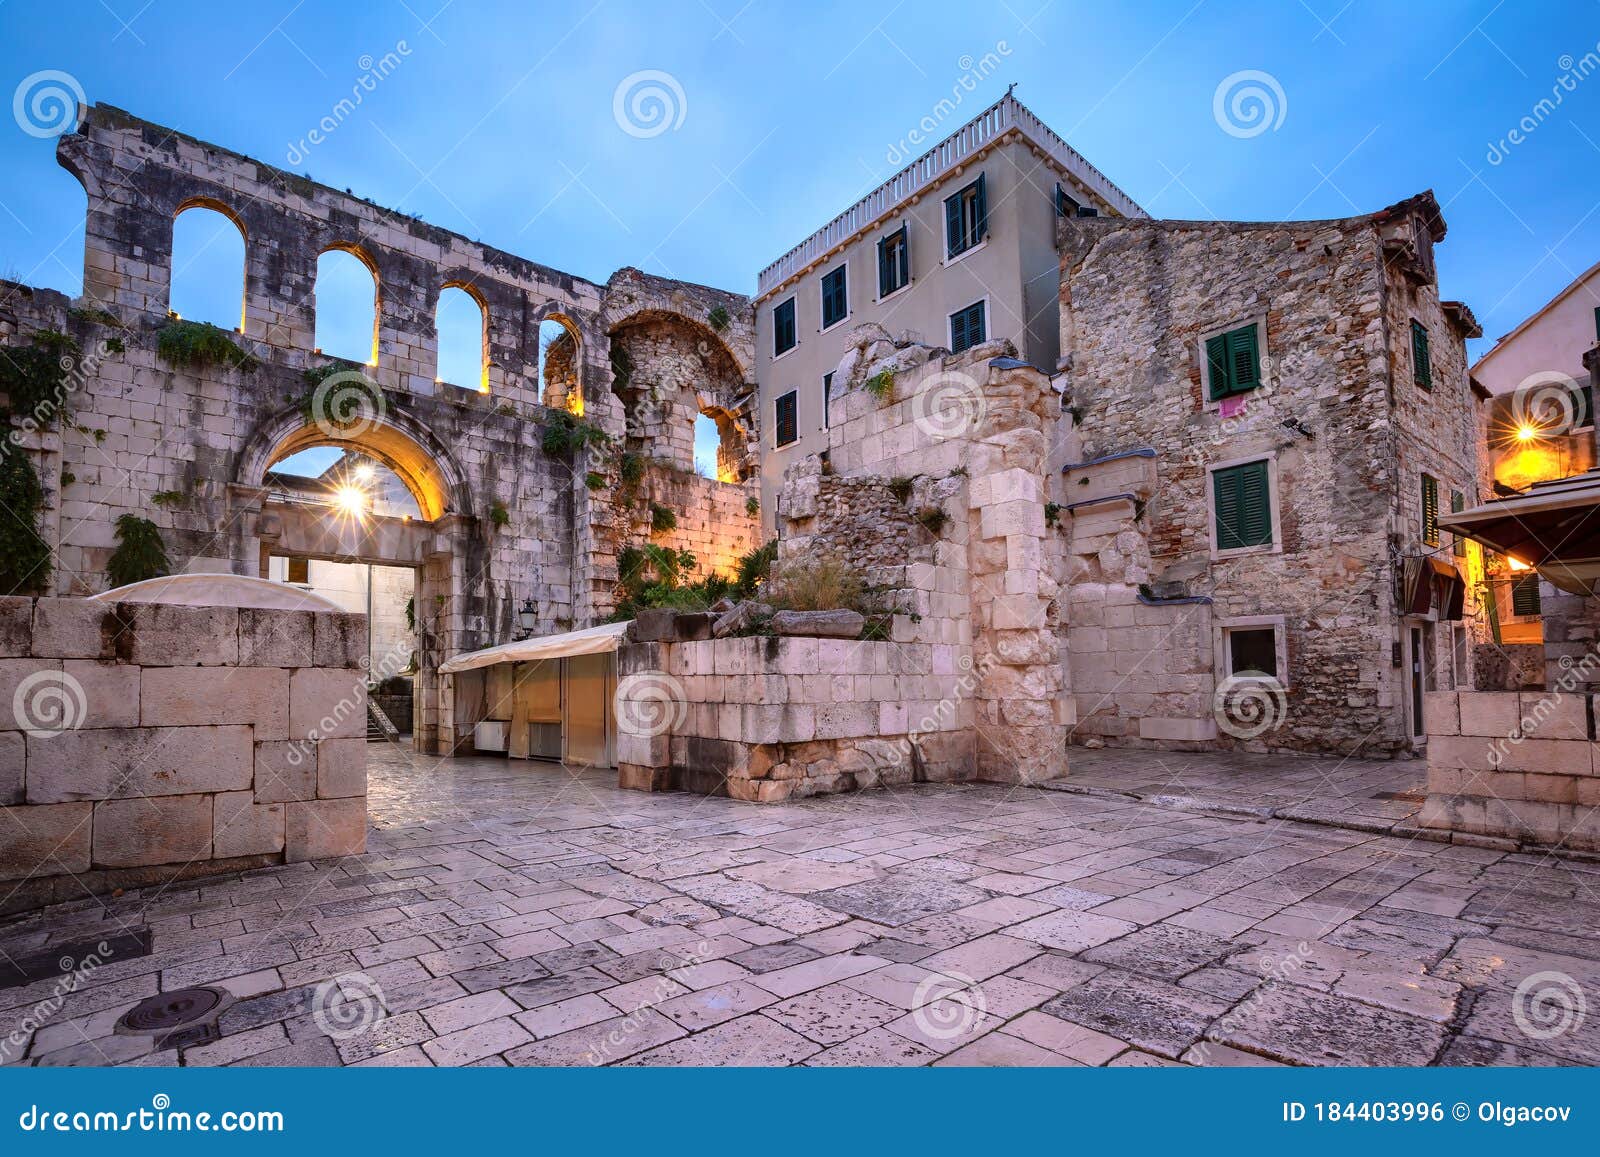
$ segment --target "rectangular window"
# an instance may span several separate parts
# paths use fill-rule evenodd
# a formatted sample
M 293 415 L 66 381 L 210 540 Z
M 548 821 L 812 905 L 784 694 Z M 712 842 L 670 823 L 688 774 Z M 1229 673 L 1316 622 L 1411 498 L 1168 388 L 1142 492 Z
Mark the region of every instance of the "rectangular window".
M 1415 383 L 1426 389 L 1432 390 L 1431 359 L 1428 330 L 1419 322 L 1412 319 L 1411 326 L 1412 348 Z
M 954 257 L 978 245 L 984 238 L 987 232 L 986 182 L 984 174 L 980 174 L 977 180 L 945 200 L 947 235 L 947 257 Z
M 1460 559 L 1467 556 L 1467 540 L 1464 536 L 1457 534 L 1453 536 L 1453 554 Z M 1465 502 L 1463 492 L 1451 490 L 1451 513 L 1459 513 L 1464 510 Z
M 798 439 L 797 394 L 794 390 L 777 397 L 775 405 L 775 445 L 780 448 L 794 443 Z
M 978 302 L 949 316 L 950 323 L 951 349 L 953 353 L 958 353 L 986 340 L 985 307 L 984 302 Z
M 774 308 L 773 313 L 774 343 L 774 357 L 780 356 L 797 345 L 795 299 L 791 297 Z
M 1259 349 L 1256 323 L 1207 338 L 1205 346 L 1209 380 L 1209 399 L 1213 401 L 1255 389 L 1261 384 Z
M 842 265 L 823 276 L 821 286 L 822 308 L 822 328 L 826 329 L 844 320 L 848 314 L 846 266 Z
M 1230 676 L 1261 676 L 1278 678 L 1277 633 L 1273 627 L 1225 628 Z
M 1512 614 L 1520 617 L 1537 616 L 1541 615 L 1541 596 L 1538 575 L 1535 571 L 1517 579 L 1511 585 Z
M 1272 545 L 1273 539 L 1269 462 L 1260 460 L 1212 471 L 1216 541 L 1216 550 L 1221 551 Z
M 1081 205 L 1066 192 L 1065 188 L 1058 182 L 1055 187 L 1055 206 L 1057 215 L 1061 217 L 1073 217 L 1077 215 Z
M 292 558 L 287 559 L 287 582 L 305 584 L 309 583 L 309 560 L 304 558 Z
M 830 419 L 830 403 L 831 385 L 834 375 L 833 371 L 823 375 L 823 406 L 824 428 L 829 428 L 831 424 Z
M 1440 534 L 1438 524 L 1439 502 L 1439 481 L 1431 475 L 1423 474 L 1421 480 L 1422 539 L 1424 545 L 1437 548 L 1440 544 Z
M 899 230 L 878 241 L 879 297 L 885 297 L 909 284 L 909 247 L 907 226 L 903 225 Z

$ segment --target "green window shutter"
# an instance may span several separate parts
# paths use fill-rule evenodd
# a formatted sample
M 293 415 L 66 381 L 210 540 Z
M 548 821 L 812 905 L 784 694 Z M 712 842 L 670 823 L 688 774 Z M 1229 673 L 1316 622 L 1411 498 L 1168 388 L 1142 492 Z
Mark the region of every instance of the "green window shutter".
M 1439 506 L 1438 481 L 1430 475 L 1422 474 L 1421 481 L 1422 522 L 1422 539 L 1425 546 L 1437 547 L 1440 541 L 1438 523 Z
M 889 237 L 878 240 L 877 247 L 879 287 L 879 297 L 885 296 L 890 292 L 891 280 L 889 269 L 889 255 L 888 251 Z
M 1230 550 L 1253 546 L 1269 545 L 1273 542 L 1270 486 L 1267 461 L 1263 460 L 1214 471 L 1212 477 L 1217 550 Z
M 1467 557 L 1467 538 L 1456 533 L 1453 537 L 1453 552 L 1456 557 Z M 1459 491 L 1451 490 L 1451 513 L 1459 513 L 1463 511 L 1465 503 L 1464 495 Z
M 951 346 L 952 352 L 960 352 L 970 344 L 967 339 L 967 314 L 964 310 L 950 315 L 951 331 Z
M 947 235 L 947 256 L 954 256 L 961 252 L 965 247 L 962 243 L 962 195 L 959 193 L 945 200 Z
M 1542 604 L 1538 573 L 1532 573 L 1514 581 L 1512 585 L 1512 613 L 1517 616 L 1536 616 L 1542 614 Z
M 1253 324 L 1234 331 L 1228 335 L 1228 350 L 1231 366 L 1231 376 L 1232 392 L 1238 393 L 1254 388 L 1260 384 L 1257 335 L 1256 326 Z
M 1414 379 L 1417 384 L 1432 390 L 1431 360 L 1428 330 L 1414 319 L 1411 324 Z
M 910 281 L 909 270 L 909 239 L 908 226 L 903 224 L 899 233 L 900 239 L 898 250 L 898 261 L 899 265 L 898 278 L 895 288 L 897 289 L 908 285 Z
M 773 315 L 774 331 L 774 356 L 780 355 L 796 345 L 795 308 L 795 300 L 791 298 L 775 307 Z
M 780 447 L 788 445 L 797 440 L 797 395 L 793 390 L 780 396 L 776 401 L 775 408 L 776 427 L 775 436 L 776 445 Z
M 843 320 L 848 315 L 847 294 L 847 275 L 845 266 L 841 266 L 822 277 L 822 328 L 827 328 Z
M 1210 400 L 1218 400 L 1231 392 L 1230 371 L 1230 363 L 1227 354 L 1227 334 L 1221 334 L 1208 339 L 1206 343 L 1206 356 L 1208 368 L 1209 396 Z
M 976 345 L 986 340 L 986 331 L 984 306 L 981 302 L 969 307 L 968 331 L 969 345 Z
M 987 232 L 986 176 L 980 172 L 976 185 L 976 189 L 974 197 L 974 226 L 970 244 L 975 245 L 983 240 Z

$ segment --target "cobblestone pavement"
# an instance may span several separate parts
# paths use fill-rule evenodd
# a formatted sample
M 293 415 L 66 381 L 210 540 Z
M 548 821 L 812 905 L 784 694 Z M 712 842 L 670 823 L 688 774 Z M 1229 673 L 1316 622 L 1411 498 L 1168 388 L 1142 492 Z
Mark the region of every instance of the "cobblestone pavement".
M 378 1065 L 757 1064 L 761 1065 L 1592 1064 L 1600 1057 L 1600 1015 L 1578 1012 L 1600 983 L 1600 866 L 1276 819 L 1206 815 L 1121 797 L 990 786 L 931 786 L 766 806 L 684 795 L 618 792 L 611 775 L 476 758 L 435 762 L 373 747 L 371 852 L 345 861 L 283 867 L 62 905 L 1 926 L 0 1048 L 9 1064 Z M 142 997 L 199 983 L 224 986 L 236 998 L 215 1025 L 172 1041 L 113 1034 L 114 1021 Z M 53 976 L 18 982 L 105 943 L 111 954 L 69 986 Z

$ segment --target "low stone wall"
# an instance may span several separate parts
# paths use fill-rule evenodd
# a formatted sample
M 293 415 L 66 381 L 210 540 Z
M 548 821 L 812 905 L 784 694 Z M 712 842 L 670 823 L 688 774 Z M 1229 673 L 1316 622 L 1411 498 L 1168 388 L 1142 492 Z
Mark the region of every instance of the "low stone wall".
M 735 638 L 627 643 L 618 650 L 617 749 L 620 787 L 642 790 L 685 790 L 761 802 L 917 782 L 971 779 L 974 763 L 975 679 L 969 650 L 955 645 L 797 637 Z M 895 637 L 909 636 L 910 619 L 895 617 Z
M 213 872 L 361 853 L 366 833 L 366 628 L 364 616 L 335 613 L 95 602 L 79 598 L 0 598 L 0 874 L 10 911 L 106 888 L 165 881 Z
M 1417 820 L 1422 826 L 1577 850 L 1600 851 L 1600 746 L 1591 739 L 1592 699 L 1582 692 L 1432 692 L 1425 696 L 1425 722 L 1428 735 L 1428 796 Z

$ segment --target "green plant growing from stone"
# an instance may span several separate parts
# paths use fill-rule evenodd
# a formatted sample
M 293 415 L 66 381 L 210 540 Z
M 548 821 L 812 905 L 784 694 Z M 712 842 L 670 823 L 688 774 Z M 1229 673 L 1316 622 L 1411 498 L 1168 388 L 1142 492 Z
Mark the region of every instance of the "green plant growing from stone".
M 498 529 L 509 525 L 511 517 L 505 503 L 496 499 L 491 505 L 489 511 L 489 518 L 492 525 Z
M 1062 508 L 1061 504 L 1053 502 L 1047 502 L 1044 506 L 1044 514 L 1046 525 L 1053 527 L 1057 526 Z
M 888 489 L 897 501 L 903 503 L 907 501 L 911 495 L 914 483 L 914 478 L 900 476 L 889 479 Z
M 565 411 L 552 411 L 541 435 L 541 448 L 545 454 L 554 457 L 567 457 L 575 451 L 592 446 L 602 446 L 609 442 L 609 436 L 597 426 L 584 421 Z
M 769 581 L 771 568 L 777 557 L 778 541 L 774 538 L 762 546 L 754 549 L 739 558 L 735 565 L 734 580 L 736 596 L 742 599 L 748 599 L 756 596 L 761 587 Z
M 650 524 L 652 533 L 665 533 L 676 529 L 678 523 L 676 513 L 669 508 L 656 502 L 650 502 Z
M 754 518 L 759 514 L 760 506 L 759 500 L 756 497 L 752 496 L 746 499 L 745 508 L 747 516 Z
M 41 593 L 48 585 L 52 569 L 50 548 L 36 530 L 45 495 L 28 455 L 15 447 L 5 447 L 9 452 L 0 455 L 0 506 L 6 513 L 0 520 L 0 594 L 11 595 Z
M 208 323 L 176 320 L 163 327 L 157 334 L 157 354 L 163 360 L 176 367 L 189 368 L 219 367 L 250 371 L 259 364 L 254 356 L 239 348 L 230 333 Z
M 108 574 L 113 588 L 171 574 L 170 564 L 158 527 L 150 520 L 128 513 L 120 516 L 115 523 L 115 535 L 119 544 L 106 564 Z
M 586 488 L 591 491 L 598 491 L 603 489 L 606 485 L 606 479 L 603 474 L 593 471 L 586 472 L 585 479 L 584 478 Z
M 949 521 L 950 516 L 942 507 L 931 506 L 919 510 L 914 516 L 917 522 L 932 534 L 938 536 Z
M 166 508 L 179 506 L 185 504 L 190 496 L 186 492 L 179 490 L 163 490 L 152 495 L 150 500 L 152 504 Z
M 719 305 L 712 308 L 708 313 L 707 318 L 708 322 L 713 329 L 719 332 L 725 331 L 730 323 L 730 315 L 725 307 Z
M 863 384 L 863 388 L 876 399 L 881 402 L 889 400 L 892 396 L 895 383 L 895 376 L 892 371 L 884 370 L 868 378 Z
M 637 487 L 644 477 L 646 466 L 646 461 L 643 455 L 635 452 L 624 452 L 619 459 L 619 477 L 624 487 L 630 489 Z
M 43 428 L 51 425 L 64 400 L 66 376 L 69 368 L 75 366 L 81 348 L 70 336 L 54 331 L 47 330 L 34 333 L 30 346 L 8 348 L 0 359 L 0 393 L 6 394 L 7 406 L 2 412 L 8 417 L 13 414 L 30 418 Z
M 798 611 L 817 611 L 843 609 L 855 610 L 865 614 L 877 610 L 870 604 L 866 584 L 854 566 L 841 558 L 824 557 L 786 563 L 771 576 L 762 600 L 779 609 Z

